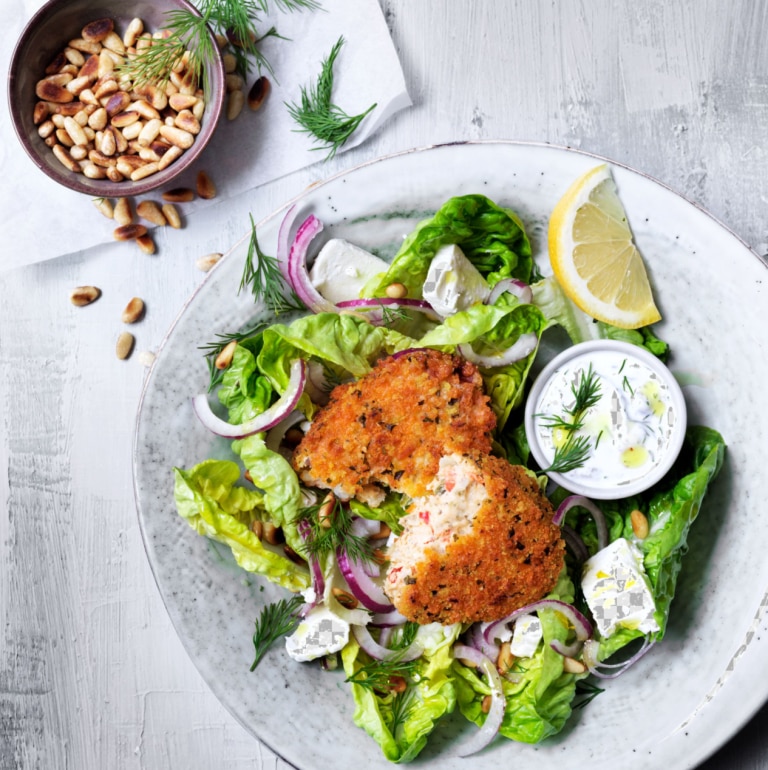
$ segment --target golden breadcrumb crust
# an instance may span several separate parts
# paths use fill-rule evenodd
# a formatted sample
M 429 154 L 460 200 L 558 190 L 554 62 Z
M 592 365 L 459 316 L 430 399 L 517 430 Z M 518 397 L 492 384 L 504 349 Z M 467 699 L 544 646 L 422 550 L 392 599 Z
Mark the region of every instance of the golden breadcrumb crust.
M 482 477 L 488 498 L 476 513 L 471 531 L 448 544 L 443 555 L 427 547 L 416 564 L 391 562 L 384 588 L 398 610 L 408 619 L 423 624 L 434 622 L 445 624 L 496 620 L 527 604 L 542 598 L 554 588 L 564 564 L 564 546 L 559 528 L 552 523 L 553 509 L 536 482 L 522 466 L 512 466 L 504 459 L 488 455 L 473 456 Z M 429 515 L 429 497 L 414 502 L 428 509 L 422 515 Z
M 460 357 L 429 349 L 418 349 L 391 356 L 378 362 L 369 374 L 357 381 L 334 388 L 328 405 L 319 411 L 293 456 L 293 466 L 305 484 L 330 489 L 343 498 L 354 497 L 374 505 L 381 501 L 386 487 L 413 497 L 425 494 L 438 469 L 440 458 L 447 453 L 491 452 L 491 434 L 496 422 L 477 367 Z

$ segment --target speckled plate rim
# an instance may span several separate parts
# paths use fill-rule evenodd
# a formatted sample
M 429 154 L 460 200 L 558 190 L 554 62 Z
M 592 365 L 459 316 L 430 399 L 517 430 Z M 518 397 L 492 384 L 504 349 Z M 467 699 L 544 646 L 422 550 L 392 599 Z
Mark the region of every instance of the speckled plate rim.
M 694 707 L 664 735 L 640 741 L 629 757 L 622 757 L 623 767 L 656 767 L 662 760 L 667 767 L 693 767 L 708 757 L 741 727 L 762 705 L 768 693 L 766 686 L 755 687 L 755 681 L 767 682 L 768 659 L 759 652 L 760 631 L 766 629 L 766 608 L 768 604 L 767 580 L 761 573 L 745 599 L 727 656 L 717 663 L 713 673 L 702 677 Z M 321 194 L 338 181 L 374 165 L 391 162 L 410 155 L 434 152 L 471 152 L 473 147 L 493 146 L 503 153 L 515 149 L 529 153 L 563 153 L 562 157 L 577 156 L 587 162 L 608 162 L 618 173 L 631 175 L 670 197 L 714 235 L 719 234 L 739 255 L 750 275 L 758 272 L 762 281 L 765 264 L 742 240 L 698 205 L 684 198 L 662 183 L 622 163 L 579 150 L 542 143 L 491 140 L 478 142 L 461 142 L 415 148 L 376 159 L 336 174 L 294 198 L 259 223 L 259 228 L 265 227 L 293 204 Z M 145 448 L 141 443 L 141 428 L 148 400 L 155 386 L 155 373 L 167 352 L 179 323 L 191 310 L 204 287 L 216 281 L 227 263 L 223 259 L 186 302 L 163 340 L 158 358 L 147 377 L 140 401 L 134 438 L 134 488 L 141 530 L 151 567 L 167 609 L 182 642 L 213 692 L 238 721 L 280 755 L 302 767 L 321 767 L 311 759 L 308 765 L 302 757 L 298 763 L 283 741 L 259 732 L 230 700 L 226 686 L 216 675 L 216 671 L 191 650 L 169 587 L 164 584 L 147 529 L 147 516 L 151 514 L 151 503 L 141 492 L 141 458 Z M 499 759 L 499 750 L 495 749 L 473 762 L 473 767 L 495 766 Z M 436 766 L 453 767 L 448 756 L 433 755 Z M 521 748 L 536 752 L 537 762 L 546 758 L 548 747 Z M 566 742 L 555 741 L 552 750 L 559 754 L 568 747 Z M 507 744 L 512 756 L 522 747 Z M 762 340 L 755 338 L 749 340 L 762 348 Z M 701 673 L 700 660 L 693 673 Z M 730 504 L 731 499 L 727 494 L 723 499 Z M 578 734 L 579 724 L 572 733 Z

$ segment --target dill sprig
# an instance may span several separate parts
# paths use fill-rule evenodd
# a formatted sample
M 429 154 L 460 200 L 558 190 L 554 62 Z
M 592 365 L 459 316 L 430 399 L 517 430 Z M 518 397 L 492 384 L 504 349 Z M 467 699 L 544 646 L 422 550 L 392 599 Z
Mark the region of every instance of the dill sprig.
M 579 701 L 574 703 L 573 709 L 579 709 L 583 708 L 591 702 L 596 697 L 601 693 L 604 692 L 604 689 L 586 680 L 581 680 L 576 683 L 576 694 L 583 697 Z
M 215 335 L 217 340 L 198 346 L 204 353 L 209 372 L 209 380 L 208 393 L 221 383 L 225 371 L 216 367 L 216 359 L 223 349 L 233 341 L 239 343 L 260 333 L 268 324 L 260 320 L 238 332 L 219 334 Z
M 167 22 L 163 27 L 168 37 L 153 38 L 151 46 L 140 50 L 134 58 L 125 62 L 119 69 L 137 85 L 164 82 L 169 78 L 172 69 L 186 50 L 190 51 L 190 65 L 198 81 L 205 78 L 216 53 L 216 43 L 209 34 L 209 30 L 224 35 L 233 43 L 232 48 L 238 63 L 238 71 L 243 75 L 250 71 L 252 59 L 260 71 L 273 72 L 271 65 L 259 49 L 258 44 L 268 36 L 281 37 L 274 26 L 260 36 L 256 28 L 260 15 L 269 11 L 269 0 L 195 0 L 199 14 L 189 10 L 177 9 L 166 13 Z M 273 0 L 280 11 L 313 10 L 321 6 L 316 0 Z
M 415 705 L 414 699 L 415 695 L 414 689 L 410 687 L 395 694 L 391 702 L 392 716 L 392 722 L 390 726 L 391 735 L 395 735 L 399 727 L 404 724 L 410 715 Z
M 315 83 L 306 87 L 302 86 L 300 103 L 286 104 L 292 119 L 302 127 L 298 130 L 312 135 L 323 147 L 313 148 L 329 150 L 326 160 L 332 158 L 356 130 L 362 121 L 377 105 L 376 103 L 367 108 L 364 112 L 354 116 L 349 115 L 332 102 L 332 95 L 334 79 L 333 68 L 336 59 L 344 43 L 343 35 L 333 46 L 329 55 L 321 64 L 321 71 Z
M 311 528 L 305 543 L 306 555 L 321 558 L 329 553 L 335 554 L 340 550 L 344 551 L 349 559 L 356 562 L 371 562 L 374 558 L 374 549 L 368 538 L 356 535 L 351 531 L 352 514 L 339 500 L 335 500 L 331 511 L 321 522 L 318 515 L 323 503 L 303 508 L 299 514 L 299 519 L 307 521 Z
M 583 465 L 589 456 L 591 450 L 589 437 L 576 435 L 584 424 L 584 419 L 588 410 L 600 401 L 600 380 L 590 364 L 586 372 L 582 371 L 577 383 L 571 383 L 571 391 L 574 400 L 572 406 L 568 408 L 563 416 L 553 415 L 544 416 L 542 424 L 555 430 L 567 432 L 567 439 L 560 445 L 556 447 L 553 460 L 549 467 L 542 470 L 546 473 L 567 473 Z
M 408 319 L 408 315 L 406 311 L 403 307 L 397 306 L 386 305 L 382 303 L 382 321 L 386 326 L 391 327 L 399 321 L 404 321 Z
M 267 308 L 277 315 L 284 312 L 305 310 L 306 308 L 294 291 L 288 284 L 280 269 L 277 258 L 264 253 L 259 246 L 255 223 L 250 214 L 251 232 L 246 259 L 239 287 L 238 293 L 249 287 L 255 302 L 263 302 Z
M 402 654 L 396 655 L 384 660 L 373 660 L 363 665 L 354 673 L 348 677 L 345 681 L 356 684 L 368 690 L 386 693 L 392 688 L 393 678 L 400 677 L 407 679 L 414 674 L 418 659 L 402 660 Z
M 294 596 L 288 600 L 282 599 L 263 608 L 259 617 L 256 621 L 253 642 L 255 649 L 255 658 L 249 670 L 253 672 L 273 643 L 294 631 L 299 622 L 298 610 L 304 603 L 302 596 Z

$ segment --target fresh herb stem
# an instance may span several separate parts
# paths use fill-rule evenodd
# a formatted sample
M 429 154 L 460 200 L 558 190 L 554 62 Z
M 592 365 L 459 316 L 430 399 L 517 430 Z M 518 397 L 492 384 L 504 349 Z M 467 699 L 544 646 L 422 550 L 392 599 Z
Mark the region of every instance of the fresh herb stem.
M 283 312 L 300 311 L 307 309 L 287 282 L 281 271 L 277 258 L 266 254 L 261 249 L 258 242 L 256 227 L 252 216 L 250 216 L 251 226 L 251 234 L 245 263 L 239 287 L 238 293 L 249 287 L 256 303 L 263 302 L 276 316 Z
M 218 338 L 214 341 L 198 347 L 203 351 L 209 371 L 209 381 L 208 392 L 211 392 L 215 387 L 221 383 L 225 371 L 216 367 L 216 359 L 221 352 L 230 342 L 234 341 L 240 343 L 259 334 L 267 326 L 267 322 L 259 321 L 249 326 L 238 332 L 221 334 L 215 336 Z
M 374 558 L 374 549 L 370 542 L 367 538 L 355 535 L 351 532 L 352 515 L 349 509 L 342 504 L 339 500 L 335 500 L 332 510 L 320 521 L 318 513 L 324 504 L 322 503 L 304 508 L 300 511 L 299 519 L 307 521 L 310 526 L 310 531 L 305 543 L 306 555 L 321 558 L 330 553 L 335 554 L 340 550 L 344 551 L 349 559 L 356 562 L 371 562 Z
M 321 64 L 321 71 L 315 83 L 301 89 L 300 103 L 287 104 L 290 115 L 301 128 L 297 130 L 310 134 L 323 146 L 314 149 L 328 149 L 327 160 L 335 156 L 336 152 L 345 144 L 363 120 L 376 106 L 376 102 L 358 115 L 350 116 L 331 101 L 334 81 L 333 66 L 344 43 L 343 35 L 333 46 L 329 55 Z
M 253 672 L 273 643 L 294 631 L 299 622 L 298 611 L 304 602 L 302 596 L 295 596 L 288 600 L 282 599 L 275 603 L 270 604 L 263 608 L 259 617 L 256 621 L 253 642 L 255 649 L 255 658 L 249 670 Z

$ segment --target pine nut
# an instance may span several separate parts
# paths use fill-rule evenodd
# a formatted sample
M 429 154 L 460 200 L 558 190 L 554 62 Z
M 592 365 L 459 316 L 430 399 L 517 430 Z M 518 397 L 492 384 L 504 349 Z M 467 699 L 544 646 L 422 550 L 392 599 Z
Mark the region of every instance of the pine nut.
M 134 220 L 133 212 L 131 202 L 128 198 L 123 197 L 117 199 L 114 208 L 114 220 L 121 226 L 131 224 Z
M 126 29 L 123 39 L 124 45 L 128 48 L 132 47 L 136 44 L 138 37 L 144 32 L 144 25 L 142 19 L 138 18 L 133 18 Z
M 56 144 L 52 149 L 56 159 L 69 170 L 75 172 L 80 172 L 81 168 L 79 164 L 74 160 L 66 149 L 61 145 Z
M 69 47 L 65 47 L 64 52 L 65 58 L 72 64 L 79 68 L 85 64 L 85 59 L 82 53 L 76 49 Z
M 86 178 L 93 179 L 103 179 L 107 177 L 106 170 L 102 167 L 97 165 L 89 161 L 81 162 L 81 171 Z M 76 146 L 73 151 L 77 150 L 80 146 Z
M 145 309 L 145 303 L 138 297 L 133 297 L 128 303 L 123 311 L 121 318 L 124 323 L 132 324 L 138 322 L 143 316 Z
M 91 114 L 88 119 L 88 125 L 92 128 L 97 131 L 103 130 L 107 126 L 108 115 L 106 109 L 102 107 L 100 107 Z
M 256 536 L 260 541 L 263 537 L 263 522 L 257 519 L 252 522 L 250 529 Z
M 492 701 L 492 697 L 489 693 L 483 697 L 481 704 L 481 711 L 486 714 L 489 713 Z
M 116 355 L 118 359 L 123 360 L 127 359 L 131 355 L 135 342 L 135 337 L 129 332 L 123 332 L 118 337 L 116 345 Z
M 140 217 L 158 226 L 164 226 L 168 223 L 166 219 L 157 203 L 150 200 L 143 200 L 137 206 L 136 211 L 139 216 Z
M 107 112 L 110 117 L 116 116 L 124 112 L 128 108 L 131 103 L 131 97 L 124 91 L 117 91 L 108 98 L 107 102 L 104 106 Z M 124 120 L 130 119 L 131 121 L 138 120 L 138 116 L 135 112 L 129 115 Z
M 332 493 L 328 493 L 325 497 L 318 511 L 318 522 L 320 526 L 327 529 L 331 527 L 333 514 L 336 504 L 336 498 Z
M 160 113 L 146 101 L 142 99 L 140 99 L 133 102 L 130 106 L 130 110 L 138 113 L 142 117 L 148 120 L 160 118 Z
M 237 344 L 236 340 L 232 340 L 220 351 L 215 360 L 215 367 L 220 370 L 228 368 L 231 364 Z
M 158 163 L 158 170 L 162 170 L 171 164 L 175 160 L 183 154 L 183 149 L 177 146 L 171 146 Z
M 195 192 L 190 188 L 173 188 L 173 189 L 163 192 L 162 195 L 163 200 L 170 202 L 188 202 L 193 200 L 195 196 Z
M 176 93 L 169 97 L 169 103 L 170 107 L 178 112 L 192 108 L 197 101 L 197 97 L 193 95 L 187 95 Z
M 137 137 L 139 144 L 145 147 L 149 146 L 154 139 L 159 135 L 161 126 L 163 125 L 161 120 L 159 118 L 148 120 Z
M 114 208 L 110 200 L 106 198 L 99 198 L 92 200 L 95 206 L 105 218 L 114 219 Z
M 74 143 L 67 131 L 63 128 L 58 128 L 55 133 L 56 138 L 60 144 L 67 148 L 70 148 L 74 146 Z
M 245 100 L 245 96 L 243 90 L 236 90 L 229 93 L 226 113 L 227 115 L 227 119 L 231 121 L 237 118 L 242 110 Z
M 193 145 L 195 139 L 194 135 L 186 131 L 175 126 L 171 126 L 163 125 L 160 129 L 160 134 L 171 143 L 183 149 L 187 149 Z
M 336 599 L 344 608 L 352 610 L 358 608 L 358 600 L 350 593 L 337 587 L 332 588 L 332 593 Z
M 174 120 L 174 125 L 194 135 L 199 134 L 201 127 L 200 122 L 196 119 L 191 111 L 187 110 L 183 110 L 177 114 Z
M 81 29 L 81 36 L 84 40 L 94 42 L 103 42 L 106 37 L 114 30 L 114 23 L 112 19 L 108 18 L 101 18 L 88 23 Z
M 66 103 L 74 100 L 74 95 L 63 86 L 47 80 L 40 80 L 36 87 L 36 94 L 39 99 L 50 102 L 57 103 Z
M 68 47 L 84 53 L 88 53 L 92 55 L 100 53 L 101 48 L 99 41 L 90 41 L 83 38 L 76 38 L 69 41 Z
M 182 225 L 180 216 L 175 206 L 170 203 L 162 204 L 161 211 L 167 222 L 173 229 L 180 229 Z
M 107 49 L 121 56 L 125 56 L 126 50 L 125 46 L 119 35 L 113 30 L 108 33 L 101 41 L 103 46 Z
M 215 197 L 216 193 L 216 188 L 213 182 L 207 173 L 202 170 L 198 172 L 196 179 L 196 188 L 198 196 L 204 199 L 211 199 Z
M 86 76 L 74 78 L 66 85 L 66 89 L 76 96 L 78 95 L 89 86 L 92 81 L 92 79 Z
M 407 297 L 407 289 L 405 285 L 401 283 L 391 283 L 388 287 L 387 285 L 385 292 L 387 297 L 394 299 L 401 299 Z
M 390 675 L 388 682 L 388 691 L 398 694 L 405 692 L 408 686 L 407 681 L 402 675 Z
M 92 286 L 79 286 L 72 290 L 70 294 L 70 300 L 73 305 L 80 307 L 88 305 L 97 300 L 101 295 L 101 291 L 98 287 Z
M 113 236 L 115 240 L 122 241 L 134 240 L 139 237 L 145 235 L 147 232 L 147 228 L 140 224 L 133 223 L 120 226 L 113 231 Z
M 503 642 L 501 645 L 499 654 L 496 665 L 499 672 L 502 675 L 506 674 L 511 668 L 514 662 L 514 657 L 511 652 L 511 647 L 509 642 Z
M 138 181 L 147 177 L 155 173 L 159 170 L 159 166 L 157 162 L 150 162 L 136 169 L 130 176 L 132 181 Z
M 264 538 L 270 545 L 277 545 L 283 542 L 283 534 L 280 528 L 275 526 L 272 522 L 263 522 L 264 534 Z
M 70 154 L 73 159 L 79 162 L 87 159 L 88 152 L 85 146 L 81 145 L 74 145 L 70 150 Z M 83 165 L 83 172 L 85 175 L 85 165 Z
M 259 110 L 270 91 L 271 86 L 270 81 L 264 76 L 260 76 L 252 85 L 248 93 L 248 106 L 253 111 Z
M 153 255 L 156 251 L 156 245 L 151 235 L 145 234 L 135 238 L 137 244 L 142 252 L 148 255 Z
M 243 89 L 245 84 L 242 77 L 235 73 L 230 73 L 226 75 L 225 81 L 225 85 L 227 92 L 231 92 Z
M 587 668 L 583 662 L 570 657 L 563 657 L 563 671 L 567 673 L 576 674 L 581 674 L 586 672 Z
M 231 53 L 227 52 L 222 55 L 225 73 L 228 74 L 235 72 L 237 65 L 237 58 Z
M 40 137 L 44 139 L 50 136 L 55 133 L 56 128 L 55 123 L 51 120 L 47 120 L 38 126 L 38 133 Z
M 64 128 L 69 135 L 75 145 L 80 145 L 84 146 L 88 144 L 88 140 L 82 128 L 73 117 L 66 117 L 64 123 Z
M 635 535 L 638 539 L 645 539 L 649 533 L 649 523 L 647 518 L 644 513 L 637 509 L 634 509 L 630 515 L 630 520 L 633 531 Z
M 137 120 L 136 122 L 133 122 L 121 129 L 121 132 L 123 136 L 128 142 L 138 138 L 144 125 L 141 121 Z M 116 127 L 119 127 L 114 124 L 114 119 L 111 124 Z
M 195 264 L 198 269 L 204 272 L 210 271 L 218 262 L 222 258 L 222 254 L 218 253 L 212 253 L 198 258 Z
M 33 113 L 33 121 L 35 125 L 40 125 L 49 117 L 49 109 L 47 103 L 39 100 L 35 105 Z

